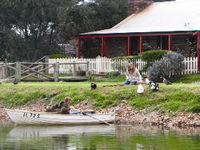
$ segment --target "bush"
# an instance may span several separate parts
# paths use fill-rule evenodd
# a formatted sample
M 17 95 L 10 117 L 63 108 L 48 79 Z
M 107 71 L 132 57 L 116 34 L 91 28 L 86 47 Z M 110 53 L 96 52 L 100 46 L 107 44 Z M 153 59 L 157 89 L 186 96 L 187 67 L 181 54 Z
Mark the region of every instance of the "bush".
M 160 60 L 163 56 L 165 54 L 169 51 L 166 50 L 152 50 L 144 52 L 142 54 L 142 60 L 148 62 L 154 62 L 156 60 Z
M 144 67 L 143 71 L 146 71 L 148 67 L 149 67 L 156 61 L 161 59 L 164 55 L 165 54 L 169 51 L 166 50 L 149 50 L 151 51 L 147 51 L 142 53 L 142 57 L 141 57 L 143 61 L 147 62 L 146 63 L 145 67 Z
M 169 78 L 174 75 L 179 75 L 182 71 L 184 67 L 184 64 L 182 63 L 184 59 L 183 55 L 175 52 L 168 52 L 168 53 L 164 55 L 162 59 L 155 62 L 154 62 L 152 66 L 147 69 L 147 73 L 152 80 L 157 80 L 161 77 L 165 77 Z
M 113 57 L 112 60 L 131 60 L 131 61 L 141 58 L 141 56 L 120 56 L 118 57 Z
M 62 54 L 53 54 L 49 55 L 49 58 L 53 59 L 60 58 L 67 58 L 67 56 Z

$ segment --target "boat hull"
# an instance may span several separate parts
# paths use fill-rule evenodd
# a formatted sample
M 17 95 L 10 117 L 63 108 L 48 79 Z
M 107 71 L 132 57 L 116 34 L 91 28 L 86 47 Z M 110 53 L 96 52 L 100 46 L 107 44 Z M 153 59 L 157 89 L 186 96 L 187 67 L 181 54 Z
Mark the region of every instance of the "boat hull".
M 34 124 L 39 125 L 43 124 L 50 125 L 63 125 L 61 124 L 68 125 L 75 125 L 94 124 L 99 124 L 107 122 L 111 123 L 114 122 L 115 118 L 115 115 L 113 114 L 60 114 L 41 112 L 34 112 L 19 110 L 14 110 L 6 109 L 6 111 L 11 120 L 17 124 Z

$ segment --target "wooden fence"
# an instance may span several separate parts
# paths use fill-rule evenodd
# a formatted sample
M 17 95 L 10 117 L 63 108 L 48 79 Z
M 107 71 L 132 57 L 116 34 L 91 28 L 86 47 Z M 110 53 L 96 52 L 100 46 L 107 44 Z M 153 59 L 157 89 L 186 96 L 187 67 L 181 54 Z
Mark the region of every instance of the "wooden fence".
M 184 72 L 183 70 L 182 74 L 193 74 L 198 72 L 198 58 L 196 57 L 188 57 L 184 59 L 184 63 L 185 67 Z
M 50 80 L 59 81 L 59 75 L 62 74 L 68 74 L 74 76 L 79 76 L 81 73 L 81 76 L 84 72 L 86 76 L 89 70 L 92 74 L 103 74 L 115 71 L 117 71 L 123 74 L 125 73 L 127 65 L 127 64 L 132 61 L 124 60 L 113 60 L 109 58 L 103 57 L 96 57 L 98 58 L 90 59 L 83 58 L 79 59 L 77 58 L 55 59 L 48 59 L 48 62 L 33 62 L 35 63 L 27 62 L 18 62 L 12 63 L 4 62 L 0 62 L 0 82 L 8 82 L 10 81 L 15 82 L 13 81 L 18 82 L 25 79 L 25 78 L 32 77 L 37 78 L 43 80 Z M 183 62 L 185 67 L 185 68 L 181 74 L 193 74 L 198 72 L 198 61 L 197 57 L 188 57 L 190 58 L 185 58 Z M 138 59 L 133 61 L 136 65 L 139 70 L 142 71 L 144 67 L 146 63 L 140 59 Z M 147 73 L 143 72 L 143 75 Z
M 49 63 L 54 63 L 58 62 L 62 64 L 74 62 L 89 62 L 89 71 L 94 74 L 99 74 L 111 72 L 116 71 L 121 72 L 119 73 L 123 74 L 125 73 L 127 64 L 132 61 L 124 60 L 113 60 L 109 58 L 103 57 L 99 57 L 90 59 L 86 58 L 79 58 L 81 59 L 75 58 L 71 58 L 53 59 L 49 59 Z M 185 68 L 182 73 L 183 74 L 193 74 L 198 72 L 198 61 L 197 57 L 186 57 L 183 62 L 185 66 Z M 60 65 L 59 73 L 65 73 L 71 71 L 69 70 L 73 70 L 73 66 L 67 65 Z M 144 67 L 146 63 L 140 59 L 137 59 L 133 61 L 136 65 L 137 67 L 140 71 L 143 70 Z M 85 69 L 83 65 L 78 66 L 78 67 L 84 70 Z M 52 73 L 54 71 L 50 69 L 48 73 Z
M 86 76 L 88 73 L 89 62 L 78 62 L 72 61 L 74 62 L 63 63 L 55 62 L 55 63 L 35 62 L 34 63 L 30 62 L 16 62 L 14 63 L 0 62 L 0 83 L 5 82 L 10 82 L 17 83 L 28 78 L 29 80 L 33 78 L 38 80 L 47 81 L 59 81 L 59 75 L 63 73 L 63 72 L 59 72 L 62 70 L 68 68 L 72 69 L 64 72 L 70 74 L 72 76 Z M 81 66 L 85 68 L 85 70 L 82 69 Z

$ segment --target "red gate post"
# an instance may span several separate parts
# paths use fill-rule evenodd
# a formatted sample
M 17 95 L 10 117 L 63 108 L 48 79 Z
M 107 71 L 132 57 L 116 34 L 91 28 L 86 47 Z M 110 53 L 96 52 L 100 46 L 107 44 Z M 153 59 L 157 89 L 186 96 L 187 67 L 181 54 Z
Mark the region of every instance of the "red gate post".
M 78 43 L 77 54 L 76 55 L 79 59 L 80 57 L 80 51 L 81 47 L 80 49 L 81 45 L 80 47 L 81 43 L 81 39 L 79 37 L 78 39 Z
M 130 44 L 130 36 L 128 36 L 127 49 L 127 56 L 130 56 L 131 55 Z
M 168 50 L 172 50 L 171 35 L 168 35 Z
M 105 55 L 105 47 L 106 43 L 105 42 L 105 38 L 103 37 L 101 37 L 101 57 L 104 57 Z
M 197 32 L 197 50 L 198 64 L 198 69 L 200 69 L 200 32 Z
M 143 51 L 143 38 L 144 37 L 140 36 L 139 43 L 139 47 L 140 55 Z

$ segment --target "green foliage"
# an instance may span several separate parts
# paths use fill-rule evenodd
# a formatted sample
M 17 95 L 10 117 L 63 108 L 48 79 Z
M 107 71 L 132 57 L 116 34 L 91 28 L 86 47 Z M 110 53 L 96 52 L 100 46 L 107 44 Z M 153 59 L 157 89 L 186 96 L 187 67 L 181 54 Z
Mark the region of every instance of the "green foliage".
M 9 96 L 1 97 L 1 100 L 0 101 L 4 103 L 6 103 L 10 105 L 22 105 L 28 103 L 29 103 L 33 100 L 41 99 L 44 98 L 48 97 L 48 93 L 45 93 L 41 91 L 32 91 L 34 92 L 29 92 L 31 93 L 27 94 L 23 92 L 21 92 L 15 93 Z
M 171 101 L 167 102 L 161 105 L 164 109 L 172 111 L 176 112 L 175 111 L 179 110 L 180 107 L 182 103 L 178 101 L 179 102 L 175 101 Z
M 154 62 L 152 66 L 147 69 L 148 74 L 152 80 L 159 80 L 160 77 L 166 77 L 170 78 L 172 73 L 175 75 L 179 75 L 182 71 L 184 67 L 183 61 L 184 59 L 183 55 L 182 55 L 178 53 L 172 52 L 167 52 L 169 53 L 165 54 L 161 60 Z
M 144 52 L 142 54 L 142 60 L 148 63 L 151 63 L 157 60 L 160 60 L 163 56 L 163 55 L 167 53 L 167 50 L 152 50 Z
M 113 57 L 112 60 L 128 60 L 133 61 L 137 59 L 141 58 L 141 56 L 121 56 L 117 57 Z
M 0 0 L 0 8 L 1 12 L 0 19 L 0 60 L 8 59 L 10 61 L 33 61 L 43 57 L 43 56 L 51 54 L 60 53 L 61 49 L 58 45 L 64 43 L 70 39 L 70 37 L 77 35 L 80 33 L 103 29 L 112 27 L 127 16 L 127 2 L 120 0 L 96 0 L 88 2 L 83 2 L 83 0 L 27 0 L 23 1 L 15 0 L 12 1 L 8 0 Z M 96 45 L 95 51 L 91 50 L 90 53 L 93 54 L 98 54 L 99 50 Z
M 195 113 L 200 113 L 200 105 L 198 104 L 199 105 L 192 106 L 187 109 L 187 111 Z
M 88 77 L 88 81 L 93 82 L 97 81 L 96 80 L 96 79 L 95 75 L 90 72 L 89 71 Z
M 150 105 L 149 101 L 145 98 L 147 97 L 143 97 L 137 96 L 139 97 L 135 97 L 128 103 L 131 105 L 139 109 L 143 109 L 149 105 Z
M 176 82 L 179 83 L 177 82 L 187 83 L 200 82 L 200 74 L 193 74 L 191 75 L 184 75 L 180 77 L 174 79 L 174 82 Z
M 143 52 L 141 57 L 143 61 L 147 62 L 146 63 L 143 69 L 143 71 L 146 71 L 148 67 L 150 67 L 155 61 L 160 60 L 163 56 L 163 55 L 167 53 L 167 50 L 148 50 L 150 51 Z
M 60 0 L 52 0 L 50 1 L 46 0 L 42 1 L 38 0 L 27 0 L 22 2 L 17 0 L 12 1 L 6 0 L 1 0 L 0 4 L 1 14 L 0 18 L 2 26 L 3 34 L 3 41 L 1 46 L 4 50 L 4 57 L 11 60 L 24 60 L 33 61 L 38 59 L 46 55 L 54 53 L 59 53 L 60 50 L 58 44 L 67 40 L 62 39 L 60 34 L 64 32 L 62 24 L 63 24 L 63 20 L 61 20 L 60 15 L 66 14 L 67 12 L 66 10 L 70 11 L 73 6 L 78 4 L 78 0 L 72 0 L 68 1 Z
M 67 58 L 67 56 L 62 54 L 52 54 L 48 56 L 50 57 L 48 58 L 53 58 L 51 59 L 58 58 Z

